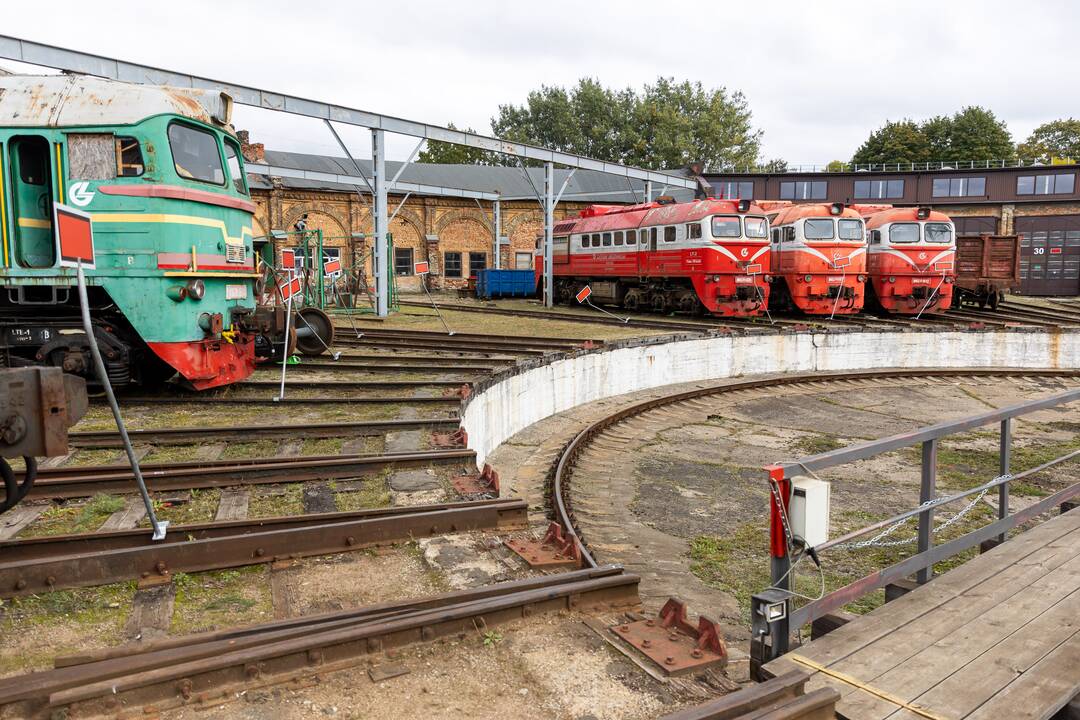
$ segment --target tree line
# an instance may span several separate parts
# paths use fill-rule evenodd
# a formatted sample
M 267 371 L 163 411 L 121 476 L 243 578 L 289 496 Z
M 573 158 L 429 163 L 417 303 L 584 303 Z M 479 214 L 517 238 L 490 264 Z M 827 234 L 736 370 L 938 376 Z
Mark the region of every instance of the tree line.
M 606 88 L 596 79 L 584 78 L 571 88 L 548 86 L 530 92 L 522 105 L 502 104 L 490 124 L 491 134 L 505 139 L 538 145 L 611 162 L 658 169 L 679 169 L 697 161 L 712 171 L 744 166 L 776 172 L 788 169 L 783 160 L 764 160 L 761 156 L 762 131 L 753 127 L 751 110 L 743 93 L 722 87 L 707 90 L 701 83 L 662 77 L 638 90 Z M 1080 160 L 1080 121 L 1070 117 L 1041 124 L 1025 141 L 1015 144 L 1007 126 L 988 109 L 969 105 L 951 115 L 941 115 L 918 122 L 911 119 L 888 121 L 869 135 L 849 161 L 854 164 L 894 164 L 1020 159 L 1047 162 L 1056 158 Z M 433 140 L 419 156 L 419 162 L 486 165 L 517 164 L 513 157 Z M 828 169 L 842 170 L 848 163 L 834 159 Z

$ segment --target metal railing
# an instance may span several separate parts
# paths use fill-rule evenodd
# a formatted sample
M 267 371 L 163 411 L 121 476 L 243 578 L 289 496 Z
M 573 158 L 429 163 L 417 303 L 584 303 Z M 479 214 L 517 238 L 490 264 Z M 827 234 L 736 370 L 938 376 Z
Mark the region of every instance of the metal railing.
M 752 612 L 755 640 L 771 639 L 768 660 L 788 652 L 791 632 L 876 590 L 914 574 L 919 584 L 931 580 L 934 565 L 987 540 L 1005 541 L 1008 532 L 1080 494 L 1080 482 L 1061 489 L 1016 512 L 1009 513 L 1009 485 L 1080 455 L 1079 449 L 1022 472 L 1011 473 L 1012 418 L 1080 400 L 1080 389 L 1072 389 L 1035 400 L 964 418 L 767 467 L 771 492 L 770 552 L 771 556 L 771 588 L 752 597 Z M 918 517 L 917 548 L 915 554 L 839 588 L 795 608 L 792 587 L 792 534 L 786 513 L 792 496 L 793 478 L 862 459 L 921 444 L 921 481 L 919 506 L 802 551 L 817 561 L 828 550 L 851 546 L 856 539 L 876 532 L 874 540 L 885 537 L 912 517 Z M 942 497 L 936 497 L 937 458 L 940 439 L 995 423 L 999 424 L 999 476 L 966 490 Z M 933 545 L 935 509 L 975 495 L 977 500 L 996 488 L 998 495 L 998 519 L 937 546 Z M 947 523 L 953 522 L 976 503 L 971 502 Z
M 1010 168 L 1045 167 L 1076 164 L 1080 159 L 1049 157 L 1040 158 L 1022 158 L 971 160 L 948 160 L 924 162 L 864 163 L 852 163 L 832 162 L 825 164 L 783 164 L 729 166 L 707 171 L 707 175 L 738 174 L 776 174 L 862 172 L 913 172 L 947 170 L 976 170 Z

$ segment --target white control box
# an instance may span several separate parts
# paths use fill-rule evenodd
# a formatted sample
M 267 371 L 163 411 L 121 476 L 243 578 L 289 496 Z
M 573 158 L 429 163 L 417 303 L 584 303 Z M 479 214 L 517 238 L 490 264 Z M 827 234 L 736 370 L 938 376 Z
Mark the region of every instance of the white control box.
M 804 476 L 797 476 L 792 479 L 792 494 L 789 506 L 789 520 L 793 534 L 803 538 L 808 546 L 816 546 L 828 540 L 830 524 L 829 520 L 830 510 L 830 482 Z

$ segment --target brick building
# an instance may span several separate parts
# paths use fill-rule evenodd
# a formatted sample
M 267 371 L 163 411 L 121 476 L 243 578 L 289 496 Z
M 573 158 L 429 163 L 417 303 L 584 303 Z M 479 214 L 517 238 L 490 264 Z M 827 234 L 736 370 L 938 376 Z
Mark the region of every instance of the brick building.
M 391 213 L 404 201 L 390 225 L 394 250 L 391 262 L 399 291 L 417 291 L 421 288 L 413 272 L 413 262 L 428 260 L 431 272 L 429 283 L 435 288 L 462 286 L 479 269 L 494 266 L 494 202 L 460 198 L 390 194 L 388 205 Z M 371 284 L 371 239 L 357 236 L 371 234 L 370 194 L 364 186 L 362 196 L 351 186 L 302 179 L 249 175 L 249 186 L 257 208 L 253 231 L 256 237 L 271 235 L 271 231 L 291 230 L 302 217 L 308 229 L 321 229 L 327 256 L 340 258 L 349 269 L 363 263 L 366 279 Z M 517 167 L 410 164 L 401 175 L 400 181 L 500 193 L 501 235 L 508 240 L 500 245 L 500 267 L 511 269 L 532 269 L 535 238 L 543 231 L 543 214 L 535 193 L 543 191 L 543 169 L 531 168 L 528 180 Z M 579 170 L 570 178 L 555 214 L 556 220 L 576 214 L 589 204 L 642 202 L 643 183 L 596 172 Z M 246 160 L 274 166 L 354 176 L 356 170 L 349 159 L 265 150 L 260 144 L 243 143 Z M 562 186 L 570 171 L 556 171 L 556 189 Z M 400 168 L 400 163 L 387 162 L 387 173 L 392 178 Z M 368 179 L 372 173 L 370 160 L 358 161 Z M 680 199 L 690 199 L 693 195 L 683 190 Z M 283 245 L 293 244 L 291 240 L 278 240 Z

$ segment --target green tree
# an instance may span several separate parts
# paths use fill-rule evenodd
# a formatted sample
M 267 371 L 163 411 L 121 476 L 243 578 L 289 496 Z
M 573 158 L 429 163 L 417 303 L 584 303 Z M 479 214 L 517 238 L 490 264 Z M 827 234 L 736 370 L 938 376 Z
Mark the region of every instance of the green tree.
M 765 162 L 760 167 L 761 170 L 768 173 L 784 173 L 788 171 L 788 165 L 787 161 L 779 158 L 775 158 Z
M 700 83 L 682 82 L 662 77 L 639 92 L 632 89 L 614 90 L 602 86 L 596 79 L 584 78 L 572 89 L 544 86 L 529 94 L 524 105 L 501 105 L 497 116 L 492 121 L 492 132 L 503 138 L 536 144 L 609 161 L 655 168 L 679 168 L 696 161 L 711 169 L 756 163 L 762 133 L 751 126 L 751 114 L 744 96 L 738 92 L 730 93 L 724 88 L 706 90 Z
M 1019 144 L 1017 152 L 1021 158 L 1047 160 L 1054 158 L 1080 159 L 1080 121 L 1070 117 L 1045 123 L 1036 128 L 1024 143 Z
M 1015 148 L 1011 135 L 1003 121 L 998 120 L 992 111 L 978 106 L 969 106 L 954 114 L 951 120 L 948 154 L 932 158 L 936 160 L 986 160 L 1011 158 L 1015 156 Z
M 841 160 L 834 160 L 829 162 L 826 166 L 826 171 L 831 172 L 843 172 L 846 168 L 846 163 Z
M 484 150 L 442 141 L 430 141 L 418 155 L 417 161 L 421 163 L 444 164 L 463 164 L 486 165 L 497 164 L 497 155 Z M 447 127 L 452 130 L 459 130 L 454 124 L 450 123 Z M 464 132 L 475 133 L 474 129 L 470 128 Z
M 855 152 L 851 162 L 857 164 L 906 163 L 925 162 L 930 159 L 930 148 L 926 137 L 919 125 L 908 118 L 897 122 L 888 122 L 880 128 L 872 132 L 868 139 Z

